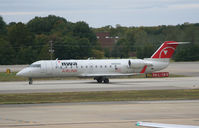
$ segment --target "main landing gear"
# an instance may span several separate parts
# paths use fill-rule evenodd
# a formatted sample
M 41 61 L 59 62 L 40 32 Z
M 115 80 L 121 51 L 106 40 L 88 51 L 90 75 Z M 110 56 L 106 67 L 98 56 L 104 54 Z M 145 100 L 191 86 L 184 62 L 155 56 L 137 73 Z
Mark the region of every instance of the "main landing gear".
M 32 78 L 29 78 L 29 85 L 32 85 L 33 81 Z
M 108 83 L 109 83 L 109 79 L 105 77 L 95 77 L 94 80 L 97 80 L 98 83 L 103 83 L 101 82 Z

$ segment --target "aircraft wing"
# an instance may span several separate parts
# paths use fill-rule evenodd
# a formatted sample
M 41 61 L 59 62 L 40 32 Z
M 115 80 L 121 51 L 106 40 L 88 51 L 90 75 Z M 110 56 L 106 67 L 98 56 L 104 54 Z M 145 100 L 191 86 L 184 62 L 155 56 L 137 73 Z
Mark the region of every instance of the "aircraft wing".
M 81 74 L 82 77 L 98 77 L 102 76 L 106 77 L 110 77 L 123 76 L 130 76 L 135 75 L 140 73 L 130 73 L 128 74 Z
M 142 122 L 138 122 L 137 121 L 136 126 L 139 126 L 151 127 L 156 128 L 199 128 L 199 126 L 187 125 L 183 125 L 169 124 L 156 123 Z

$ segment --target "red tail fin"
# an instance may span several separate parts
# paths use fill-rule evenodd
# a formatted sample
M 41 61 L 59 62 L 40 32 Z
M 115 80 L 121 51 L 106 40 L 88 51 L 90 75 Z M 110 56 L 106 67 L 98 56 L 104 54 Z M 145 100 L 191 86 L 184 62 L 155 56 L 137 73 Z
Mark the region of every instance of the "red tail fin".
M 179 44 L 184 42 L 167 41 L 165 41 L 159 48 L 151 57 L 152 58 L 171 58 L 175 50 L 178 45 Z

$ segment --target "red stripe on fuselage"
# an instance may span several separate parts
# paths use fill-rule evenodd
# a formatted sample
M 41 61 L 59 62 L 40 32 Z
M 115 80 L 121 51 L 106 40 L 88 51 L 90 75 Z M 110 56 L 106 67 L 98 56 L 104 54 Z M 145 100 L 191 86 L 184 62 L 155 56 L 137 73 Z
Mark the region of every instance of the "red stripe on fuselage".
M 140 73 L 145 73 L 147 66 L 146 64 Z

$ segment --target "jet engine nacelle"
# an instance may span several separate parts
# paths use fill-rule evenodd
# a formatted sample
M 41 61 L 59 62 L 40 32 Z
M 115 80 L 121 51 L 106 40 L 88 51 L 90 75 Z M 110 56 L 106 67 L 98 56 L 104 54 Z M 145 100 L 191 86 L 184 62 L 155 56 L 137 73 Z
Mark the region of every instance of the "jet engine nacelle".
M 143 60 L 129 60 L 128 65 L 130 68 L 141 68 L 145 66 L 145 64 Z
M 145 66 L 149 66 L 147 67 L 152 66 L 153 66 L 151 62 L 143 60 L 142 60 L 136 59 L 138 60 L 129 60 L 128 62 L 128 66 L 131 68 L 143 68 Z

